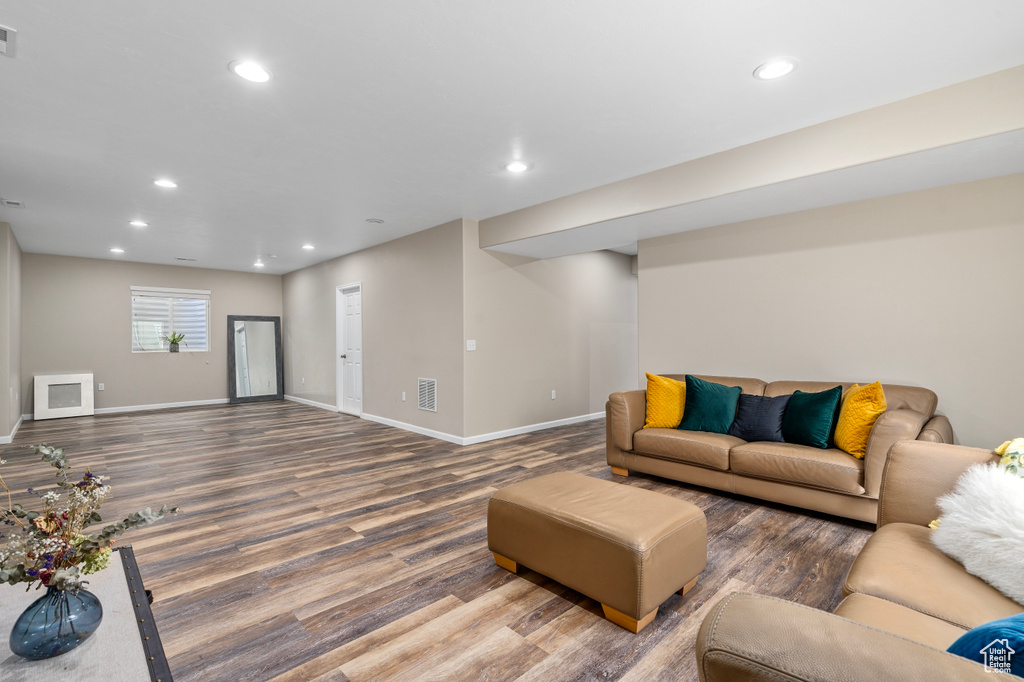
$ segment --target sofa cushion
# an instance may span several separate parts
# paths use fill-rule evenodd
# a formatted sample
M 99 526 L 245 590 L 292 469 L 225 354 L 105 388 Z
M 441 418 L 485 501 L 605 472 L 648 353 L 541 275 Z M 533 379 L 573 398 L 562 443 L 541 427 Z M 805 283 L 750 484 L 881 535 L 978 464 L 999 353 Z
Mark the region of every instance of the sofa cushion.
M 937 404 L 937 397 L 934 392 L 926 388 L 906 386 L 893 384 L 882 384 L 886 398 L 888 410 L 910 409 L 930 417 L 934 414 Z M 763 395 L 772 396 L 791 394 L 798 390 L 809 392 L 815 392 L 825 390 L 838 384 L 842 385 L 844 391 L 852 386 L 854 382 L 775 381 L 767 384 L 764 389 Z
M 747 441 L 760 441 L 783 442 L 782 429 L 782 421 L 784 412 L 790 396 L 769 397 L 740 394 L 736 415 L 728 434 Z
M 696 374 L 691 373 L 690 376 L 694 376 L 706 381 L 727 386 L 740 386 L 743 393 L 754 395 L 763 395 L 766 387 L 767 383 L 759 379 L 747 377 L 732 377 Z M 663 376 L 685 382 L 686 374 L 664 374 Z
M 729 453 L 730 468 L 735 473 L 761 478 L 798 484 L 859 495 L 864 493 L 863 482 L 863 462 L 844 452 L 834 449 L 825 450 L 789 443 L 754 442 L 736 446 Z
M 727 433 L 735 417 L 739 397 L 742 391 L 740 386 L 731 387 L 703 380 L 694 376 L 686 375 L 685 408 L 679 428 L 683 430 L 709 432 L 723 434 Z
M 728 470 L 730 462 L 730 449 L 737 445 L 744 444 L 743 440 L 724 434 L 658 428 L 639 430 L 634 436 L 634 452 L 653 456 L 663 459 L 683 462 L 720 470 Z
M 878 529 L 868 540 L 849 572 L 843 588 L 844 594 L 861 593 L 888 600 L 966 629 L 970 629 L 996 619 L 1007 617 L 1024 611 L 1024 606 L 1013 601 L 980 579 L 967 573 L 963 566 L 940 551 L 931 542 L 931 530 L 924 526 L 902 523 L 890 523 Z
M 828 448 L 838 413 L 838 408 L 843 389 L 838 385 L 825 391 L 810 393 L 798 390 L 792 395 L 783 418 L 782 432 L 786 442 L 824 449 Z
M 845 598 L 835 610 L 835 614 L 854 621 L 899 635 L 924 643 L 939 649 L 946 649 L 967 631 L 947 622 L 877 597 L 854 593 Z

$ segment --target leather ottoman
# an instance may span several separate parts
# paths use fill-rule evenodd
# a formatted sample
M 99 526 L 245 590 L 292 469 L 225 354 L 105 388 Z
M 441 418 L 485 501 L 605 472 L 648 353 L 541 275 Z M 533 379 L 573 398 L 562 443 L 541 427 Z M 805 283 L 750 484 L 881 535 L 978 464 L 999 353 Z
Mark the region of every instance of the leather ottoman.
M 499 566 L 515 573 L 520 563 L 602 603 L 606 619 L 637 633 L 653 620 L 661 603 L 675 592 L 686 594 L 706 566 L 707 532 L 705 514 L 693 504 L 654 492 L 570 473 L 555 473 L 518 483 L 493 494 L 488 505 L 488 546 Z

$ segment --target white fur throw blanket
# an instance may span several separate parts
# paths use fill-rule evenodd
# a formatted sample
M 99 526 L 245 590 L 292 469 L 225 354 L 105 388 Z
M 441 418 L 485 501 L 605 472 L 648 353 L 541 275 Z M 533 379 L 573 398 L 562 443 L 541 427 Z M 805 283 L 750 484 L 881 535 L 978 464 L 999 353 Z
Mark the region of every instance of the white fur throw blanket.
M 971 467 L 960 477 L 953 492 L 940 498 L 937 503 L 941 511 L 940 524 L 932 533 L 933 542 L 943 552 L 963 564 L 968 572 L 982 579 L 1018 603 L 1024 603 L 1024 581 L 1021 576 L 1024 569 L 1024 479 L 998 466 L 977 464 Z

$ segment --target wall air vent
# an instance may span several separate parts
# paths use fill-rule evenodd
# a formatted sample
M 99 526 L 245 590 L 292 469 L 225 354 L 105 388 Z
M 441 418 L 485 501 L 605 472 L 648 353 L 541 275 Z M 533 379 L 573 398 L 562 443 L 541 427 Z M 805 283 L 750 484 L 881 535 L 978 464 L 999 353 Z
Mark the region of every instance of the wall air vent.
M 13 58 L 15 55 L 16 40 L 17 30 L 4 26 L 0 26 L 0 54 Z
M 196 262 L 197 259 L 193 258 L 177 257 L 176 258 L 177 261 L 190 262 Z
M 23 202 L 15 200 L 0 199 L 0 204 L 6 207 L 13 208 L 23 208 L 25 207 Z
M 422 410 L 432 411 L 436 412 L 436 379 L 418 378 L 418 408 Z

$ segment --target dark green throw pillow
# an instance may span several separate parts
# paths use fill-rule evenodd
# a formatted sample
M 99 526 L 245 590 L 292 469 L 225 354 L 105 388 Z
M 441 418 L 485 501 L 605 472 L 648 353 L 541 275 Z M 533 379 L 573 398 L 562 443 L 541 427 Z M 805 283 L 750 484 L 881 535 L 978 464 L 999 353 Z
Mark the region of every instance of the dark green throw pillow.
M 837 407 L 842 395 L 842 385 L 825 391 L 814 393 L 808 393 L 797 390 L 790 399 L 783 416 L 782 433 L 785 442 L 799 444 L 824 449 L 828 448 L 837 413 Z
M 735 418 L 739 397 L 742 391 L 740 387 L 730 387 L 702 380 L 696 377 L 685 375 L 686 389 L 684 415 L 678 429 L 683 430 L 711 432 L 724 434 L 728 432 Z

